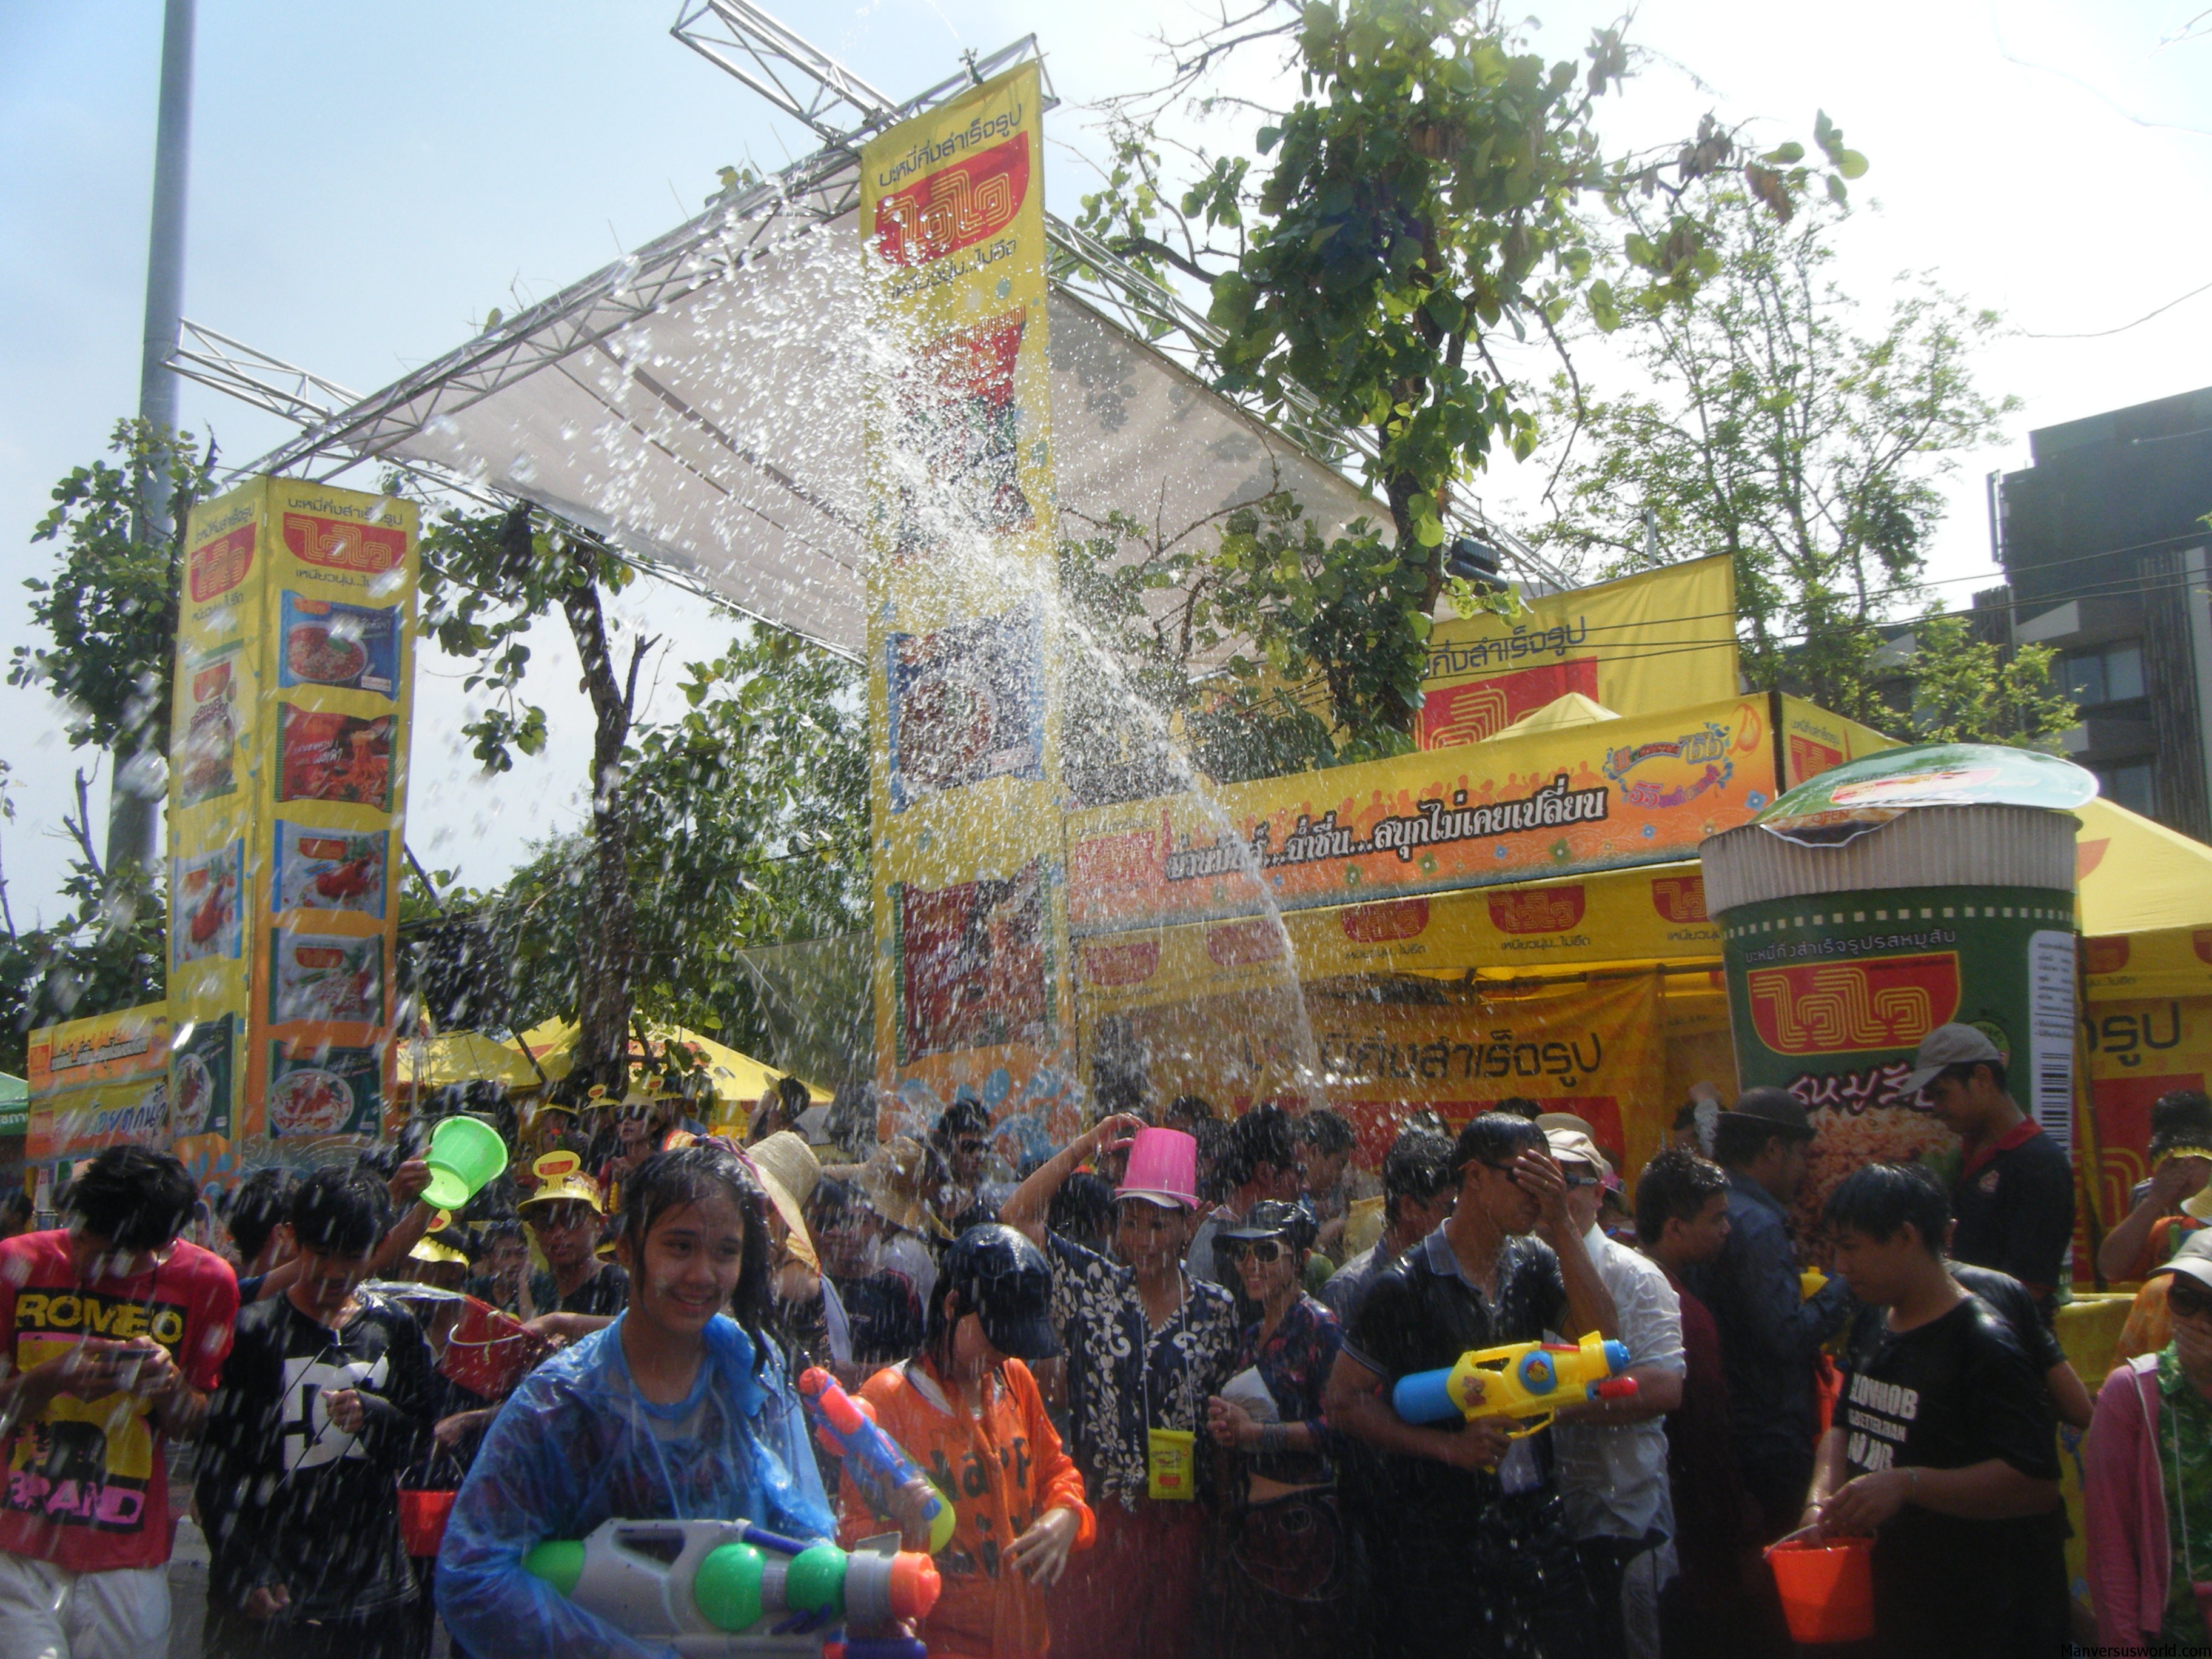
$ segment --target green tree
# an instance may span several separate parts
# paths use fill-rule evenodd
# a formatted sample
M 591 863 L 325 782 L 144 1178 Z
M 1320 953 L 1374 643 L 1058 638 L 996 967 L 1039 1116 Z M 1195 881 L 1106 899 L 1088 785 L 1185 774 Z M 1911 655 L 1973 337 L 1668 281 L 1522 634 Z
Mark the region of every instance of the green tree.
M 1992 641 L 1974 638 L 1967 617 L 1936 612 L 1922 617 L 1914 629 L 1917 649 L 1910 666 L 1914 687 L 1910 723 L 1924 740 L 1934 742 L 1987 743 L 2054 750 L 2058 735 L 2078 722 L 2078 710 L 2070 697 L 2050 680 L 2058 653 L 2049 647 L 2018 646 L 2008 655 Z
M 47 645 L 15 647 L 7 677 L 11 687 L 43 686 L 64 704 L 70 743 L 107 750 L 116 805 L 112 810 L 106 864 L 112 868 L 143 862 L 151 854 L 170 728 L 171 680 L 183 544 L 190 509 L 210 489 L 215 457 L 212 442 L 202 452 L 191 433 L 172 433 L 136 418 L 118 421 L 111 433 L 108 459 L 75 468 L 51 492 L 54 505 L 32 532 L 32 541 L 58 543 L 58 565 L 51 574 L 27 579 L 32 621 L 49 637 Z M 143 481 L 155 471 L 167 475 L 174 533 L 153 541 L 143 537 L 137 514 Z
M 635 641 L 626 672 L 614 660 L 601 593 L 620 592 L 634 576 L 630 565 L 603 539 L 542 516 L 526 503 L 505 512 L 447 510 L 424 530 L 420 543 L 423 629 L 450 655 L 474 661 L 464 687 L 491 694 L 484 711 L 464 726 L 478 758 L 494 772 L 511 769 L 514 753 L 540 753 L 546 739 L 545 713 L 522 696 L 532 624 L 558 609 L 574 643 L 593 715 L 587 899 L 570 939 L 579 1033 L 576 1072 L 580 1085 L 599 1081 L 618 1090 L 626 1080 L 628 1042 L 639 962 L 636 907 L 629 874 L 629 811 L 623 784 L 623 760 L 634 716 L 638 675 L 651 640 Z
M 1843 173 L 1863 164 L 1835 138 L 1822 165 L 1747 155 L 1711 121 L 1670 155 L 1608 155 L 1594 124 L 1599 99 L 1629 70 L 1629 52 L 1618 29 L 1598 32 L 1579 63 L 1546 62 L 1491 5 L 1459 0 L 1316 0 L 1306 5 L 1266 4 L 1181 47 L 1167 88 L 1122 103 L 1107 186 L 1085 200 L 1081 225 L 1157 277 L 1206 283 L 1216 382 L 1290 418 L 1309 411 L 1365 438 L 1364 476 L 1387 504 L 1389 535 L 1364 522 L 1327 540 L 1263 521 L 1255 535 L 1224 524 L 1218 559 L 1245 568 L 1241 617 L 1273 683 L 1315 686 L 1331 743 L 1307 745 L 1313 760 L 1402 748 L 1413 720 L 1430 618 L 1447 591 L 1463 611 L 1486 602 L 1446 571 L 1451 511 L 1470 481 L 1499 450 L 1526 457 L 1538 444 L 1537 408 L 1498 362 L 1492 345 L 1545 342 L 1564 351 L 1562 328 L 1579 307 L 1607 327 L 1626 308 L 1661 308 L 1686 298 L 1717 268 L 1705 182 L 1739 176 L 1779 216 L 1820 182 L 1841 193 Z M 1236 52 L 1270 41 L 1293 52 L 1300 95 L 1258 129 L 1251 154 L 1193 156 L 1183 188 L 1170 181 L 1162 114 L 1187 95 L 1204 100 Z M 1638 228 L 1608 244 L 1589 210 L 1633 204 Z
M 1826 195 L 1784 196 L 1790 213 L 1776 212 L 1772 196 L 1740 179 L 1703 186 L 1715 267 L 1692 298 L 1625 310 L 1612 341 L 1650 390 L 1599 398 L 1562 380 L 1553 387 L 1553 516 L 1529 527 L 1529 538 L 1595 579 L 1717 554 L 1734 560 L 1744 672 L 1753 685 L 1797 690 L 1838 714 L 1878 724 L 1886 713 L 1873 661 L 1887 623 L 1921 605 L 1925 550 L 1943 512 L 1941 484 L 1965 453 L 1994 441 L 2015 400 L 1989 397 L 1974 383 L 1972 359 L 2001 327 L 1996 313 L 1971 307 L 1919 274 L 1901 278 L 1872 329 L 1863 332 L 1863 307 L 1833 280 L 1834 243 L 1849 209 Z M 1632 242 L 1660 234 L 1633 196 L 1621 204 Z M 1823 117 L 1819 132 L 1835 147 L 1841 140 Z
M 161 887 L 155 874 L 134 858 L 111 870 L 103 864 L 91 832 L 86 776 L 81 769 L 76 777 L 76 811 L 62 821 L 79 849 L 62 888 L 70 912 L 59 924 L 19 933 L 9 911 L 4 943 L 0 941 L 0 1069 L 23 1075 L 28 1032 L 34 1027 L 158 1001 L 164 995 L 167 916 Z M 0 815 L 12 823 L 15 815 L 11 802 L 0 806 Z
M 713 661 L 690 664 L 681 716 L 639 727 L 623 759 L 620 788 L 626 822 L 629 883 L 635 901 L 635 1006 L 648 1015 L 750 1044 L 765 1036 L 753 985 L 738 963 L 743 948 L 864 930 L 868 926 L 868 749 L 859 669 L 796 636 L 757 626 Z M 515 967 L 514 1022 L 521 1027 L 574 1008 L 579 994 L 578 934 L 588 929 L 598 892 L 597 854 L 590 836 L 579 834 L 549 842 L 498 890 L 466 901 L 498 933 Z

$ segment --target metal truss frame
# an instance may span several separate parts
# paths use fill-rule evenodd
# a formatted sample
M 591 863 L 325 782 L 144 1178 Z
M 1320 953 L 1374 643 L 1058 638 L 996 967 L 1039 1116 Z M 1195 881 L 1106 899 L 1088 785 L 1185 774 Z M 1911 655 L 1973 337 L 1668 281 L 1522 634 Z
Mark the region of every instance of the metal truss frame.
M 365 398 L 210 331 L 189 325 L 191 340 L 171 359 L 176 372 L 303 424 L 303 432 L 244 469 L 328 482 L 368 461 L 398 465 L 392 449 L 406 437 L 528 375 L 606 342 L 626 327 L 740 268 L 766 245 L 832 223 L 859 207 L 858 147 L 868 135 L 923 111 L 1013 64 L 1042 58 L 1034 34 L 965 64 L 962 71 L 898 105 L 747 0 L 684 0 L 671 33 L 825 140 L 823 148 L 765 179 L 734 186 L 702 214 Z M 1086 233 L 1048 213 L 1047 226 L 1051 283 L 1204 383 L 1206 354 L 1223 337 L 1199 310 Z M 1333 423 L 1308 392 L 1293 386 L 1277 405 L 1250 394 L 1232 398 L 1250 417 L 1347 474 L 1376 456 L 1372 434 Z M 1571 584 L 1531 549 L 1462 507 L 1452 516 L 1501 545 L 1524 570 L 1556 587 Z M 500 499 L 461 475 L 409 462 L 403 469 L 482 502 Z M 685 579 L 656 561 L 647 563 L 658 574 Z

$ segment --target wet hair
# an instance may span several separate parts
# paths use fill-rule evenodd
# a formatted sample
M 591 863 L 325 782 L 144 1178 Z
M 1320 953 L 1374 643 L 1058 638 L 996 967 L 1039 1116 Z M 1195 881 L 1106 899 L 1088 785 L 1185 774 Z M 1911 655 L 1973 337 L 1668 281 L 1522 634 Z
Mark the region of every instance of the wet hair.
M 254 1171 L 221 1200 L 218 1213 L 242 1261 L 249 1262 L 262 1252 L 276 1226 L 288 1218 L 295 1179 L 291 1171 L 281 1166 L 266 1166 Z
M 805 1085 L 795 1078 L 787 1076 L 777 1079 L 775 1086 L 781 1111 L 785 1116 L 794 1119 L 810 1108 L 811 1102 L 811 1094 Z
M 1194 1120 L 1190 1132 L 1197 1144 L 1198 1195 L 1206 1205 L 1218 1204 L 1225 1197 L 1229 1189 L 1225 1164 L 1231 1127 L 1212 1117 Z
M 1756 1161 L 1771 1141 L 1798 1141 L 1808 1138 L 1796 1133 L 1787 1125 L 1754 1118 L 1736 1116 L 1724 1113 L 1718 1118 L 1714 1133 L 1713 1159 L 1724 1167 L 1741 1168 Z
M 1221 1159 L 1221 1176 L 1227 1189 L 1233 1190 L 1251 1182 L 1263 1164 L 1284 1170 L 1296 1166 L 1296 1136 L 1291 1121 L 1278 1105 L 1264 1103 L 1254 1106 L 1231 1126 L 1226 1147 Z
M 1115 1200 L 1113 1186 L 1104 1177 L 1090 1171 L 1076 1171 L 1054 1194 L 1048 1210 L 1048 1230 L 1103 1255 L 1106 1241 L 1115 1224 Z
M 1310 1111 L 1298 1121 L 1298 1133 L 1304 1144 L 1316 1154 L 1326 1157 L 1350 1153 L 1356 1145 L 1356 1138 L 1351 1127 L 1342 1116 L 1331 1109 L 1322 1108 Z
M 1848 1229 L 1874 1240 L 1887 1242 L 1908 1222 L 1915 1227 L 1923 1249 L 1940 1259 L 1952 1216 L 1948 1197 L 1933 1175 L 1918 1164 L 1873 1164 L 1851 1173 L 1832 1192 L 1824 1207 L 1824 1220 L 1832 1231 Z
M 1407 1129 L 1396 1137 L 1383 1160 L 1381 1173 L 1387 1213 L 1394 1219 L 1401 1200 L 1426 1201 L 1452 1189 L 1455 1184 L 1451 1143 L 1441 1136 L 1419 1129 Z
M 1522 1097 L 1510 1097 L 1498 1102 L 1492 1109 L 1498 1113 L 1515 1116 L 1534 1122 L 1543 1109 L 1534 1100 Z
M 521 1222 L 515 1220 L 500 1220 L 485 1224 L 477 1234 L 472 1259 L 480 1260 L 488 1255 L 495 1245 L 510 1241 L 520 1243 L 527 1249 L 527 1242 Z
M 945 1108 L 932 1130 L 930 1139 L 933 1146 L 950 1151 L 958 1139 L 967 1135 L 988 1136 L 991 1127 L 990 1114 L 986 1107 L 972 1096 L 961 1096 Z
M 2147 1156 L 2154 1163 L 2171 1146 L 2179 1145 L 2212 1146 L 2212 1101 L 2202 1091 L 2178 1090 L 2160 1096 L 2150 1109 L 2150 1135 Z
M 1638 1240 L 1646 1247 L 1656 1245 L 1662 1236 L 1666 1222 L 1670 1218 L 1686 1224 L 1695 1221 L 1715 1194 L 1728 1192 L 1727 1176 L 1718 1164 L 1688 1148 L 1671 1147 L 1662 1152 L 1647 1164 L 1637 1181 L 1634 1212 Z
M 34 1214 L 34 1207 L 30 1194 L 21 1189 L 9 1191 L 3 1200 L 0 1200 L 0 1226 L 15 1231 L 27 1228 Z
M 300 1182 L 291 1194 L 288 1218 L 301 1249 L 344 1258 L 362 1256 L 373 1250 L 390 1222 L 390 1200 L 385 1183 L 357 1167 L 351 1170 L 328 1168 L 315 1170 Z
M 173 1155 L 137 1146 L 121 1146 L 103 1150 L 72 1180 L 61 1208 L 88 1232 L 106 1240 L 114 1250 L 134 1253 L 159 1250 L 172 1243 L 191 1217 L 199 1194 L 182 1163 Z
M 1174 1097 L 1161 1115 L 1162 1124 L 1170 1127 L 1179 1121 L 1198 1122 L 1219 1121 L 1211 1102 L 1198 1095 L 1187 1093 Z
M 1455 1182 L 1461 1180 L 1468 1164 L 1479 1162 L 1494 1166 L 1509 1164 L 1524 1152 L 1545 1152 L 1548 1146 L 1544 1133 L 1531 1120 L 1494 1110 L 1476 1115 L 1461 1130 L 1452 1147 L 1449 1166 Z
M 767 1362 L 770 1349 L 763 1333 L 772 1310 L 772 1278 L 764 1193 L 749 1169 L 728 1146 L 712 1140 L 700 1140 L 674 1150 L 657 1152 L 646 1158 L 624 1182 L 619 1236 L 629 1243 L 635 1267 L 641 1272 L 646 1242 L 653 1226 L 667 1214 L 720 1191 L 727 1194 L 737 1204 L 744 1224 L 742 1260 L 731 1311 L 753 1341 L 757 1370 Z

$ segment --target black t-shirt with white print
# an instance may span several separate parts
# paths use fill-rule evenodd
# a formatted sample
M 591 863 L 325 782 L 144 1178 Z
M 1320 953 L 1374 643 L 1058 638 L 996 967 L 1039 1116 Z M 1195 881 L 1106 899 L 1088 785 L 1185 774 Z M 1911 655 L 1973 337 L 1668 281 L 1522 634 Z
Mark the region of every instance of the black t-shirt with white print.
M 398 1528 L 398 1475 L 422 1455 L 439 1409 L 433 1357 L 415 1318 L 399 1305 L 364 1293 L 343 1328 L 334 1332 L 298 1311 L 287 1295 L 257 1303 L 242 1312 L 204 1434 L 196 1497 L 211 1550 L 210 1599 L 237 1610 L 255 1588 L 283 1584 L 289 1594 L 288 1620 L 340 1618 L 409 1601 L 416 1589 Z M 366 1416 L 359 1434 L 349 1434 L 331 1423 L 325 1395 L 349 1389 L 360 1392 Z
M 2033 1479 L 2057 1480 L 2054 1413 L 2042 1379 L 2013 1331 L 1987 1304 L 1969 1295 L 1942 1316 L 1901 1334 L 1878 1319 L 1860 1325 L 1834 1418 L 1844 1434 L 1844 1480 L 1888 1468 L 1957 1469 L 1997 1459 Z M 1945 1516 L 1909 1502 L 1878 1532 L 1874 1553 L 1875 1610 L 1881 1651 L 1906 1659 L 1923 1654 L 1950 1659 L 2005 1659 L 2055 1650 L 2063 1629 L 2045 1629 L 2053 1602 L 2038 1591 L 2049 1571 L 2050 1523 L 2043 1517 L 1985 1522 Z

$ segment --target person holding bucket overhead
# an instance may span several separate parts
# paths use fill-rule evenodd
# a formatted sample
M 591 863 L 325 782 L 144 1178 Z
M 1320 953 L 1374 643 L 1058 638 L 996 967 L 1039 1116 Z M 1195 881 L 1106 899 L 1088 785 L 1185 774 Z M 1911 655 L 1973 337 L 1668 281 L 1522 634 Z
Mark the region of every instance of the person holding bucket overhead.
M 2060 1503 L 2055 1419 L 2045 1384 L 2008 1325 L 1950 1276 L 1942 1249 L 1951 1220 L 1947 1197 L 1932 1176 L 1916 1165 L 1875 1164 L 1850 1175 L 1828 1198 L 1824 1218 L 1834 1237 L 1834 1268 L 1862 1302 L 1886 1311 L 1863 1325 L 1848 1356 L 1834 1423 L 1822 1439 L 1800 1528 L 1769 1555 L 1797 1640 L 1824 1612 L 1795 1592 L 1803 1564 L 1790 1556 L 1839 1541 L 1871 1539 L 1871 1629 L 1882 1655 L 1907 1659 L 2004 1659 L 2058 1651 L 2066 1634 L 2063 1560 L 2047 1515 Z
M 1195 1139 L 1180 1130 L 1147 1127 L 1134 1115 L 1109 1116 L 1030 1175 L 1002 1206 L 1001 1219 L 1042 1247 L 1052 1268 L 1052 1315 L 1067 1356 L 1070 1447 L 1097 1518 L 1097 1545 L 1073 1560 L 1054 1601 L 1055 1653 L 1064 1659 L 1178 1658 L 1191 1650 L 1200 1623 L 1200 1576 L 1209 1529 L 1207 1507 L 1195 1484 L 1194 1443 L 1206 1425 L 1206 1401 L 1228 1382 L 1239 1336 L 1233 1300 L 1225 1289 L 1186 1273 L 1181 1256 L 1197 1209 Z M 1077 1171 L 1119 1143 L 1128 1146 L 1127 1168 L 1114 1196 L 1114 1258 L 1087 1249 L 1045 1226 L 1054 1196 Z

